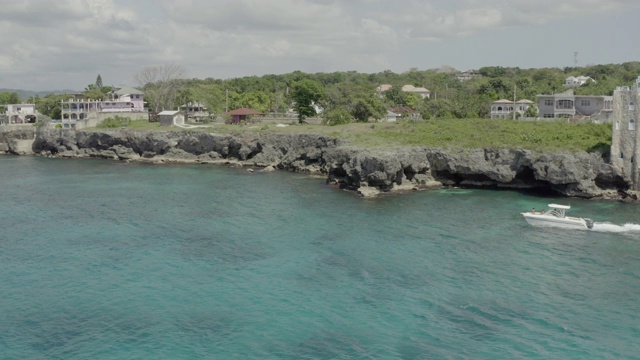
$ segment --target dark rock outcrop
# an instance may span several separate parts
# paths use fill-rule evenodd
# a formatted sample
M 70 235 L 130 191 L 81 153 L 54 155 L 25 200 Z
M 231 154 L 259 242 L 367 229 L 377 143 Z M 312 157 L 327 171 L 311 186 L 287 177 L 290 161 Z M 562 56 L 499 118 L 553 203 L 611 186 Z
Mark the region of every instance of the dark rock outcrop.
M 226 135 L 184 131 L 135 131 L 129 130 L 79 131 L 63 129 L 42 129 L 37 132 L 32 148 L 36 154 L 61 157 L 94 157 L 132 161 L 225 163 L 301 172 L 324 174 L 328 177 L 328 181 L 366 196 L 372 196 L 380 192 L 448 186 L 535 189 L 554 192 L 562 195 L 589 198 L 630 198 L 628 181 L 599 155 L 583 152 L 540 153 L 521 149 L 448 149 L 428 148 L 368 149 L 349 146 L 340 139 L 322 135 L 309 134 L 245 133 L 234 135 Z

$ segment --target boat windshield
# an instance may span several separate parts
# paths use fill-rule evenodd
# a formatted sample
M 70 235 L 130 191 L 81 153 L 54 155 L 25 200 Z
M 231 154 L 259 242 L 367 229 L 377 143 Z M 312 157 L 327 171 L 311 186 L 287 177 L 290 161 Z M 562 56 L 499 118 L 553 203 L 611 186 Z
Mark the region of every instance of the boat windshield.
M 546 214 L 561 218 L 564 218 L 565 216 L 565 211 L 562 209 L 551 209 L 547 211 Z

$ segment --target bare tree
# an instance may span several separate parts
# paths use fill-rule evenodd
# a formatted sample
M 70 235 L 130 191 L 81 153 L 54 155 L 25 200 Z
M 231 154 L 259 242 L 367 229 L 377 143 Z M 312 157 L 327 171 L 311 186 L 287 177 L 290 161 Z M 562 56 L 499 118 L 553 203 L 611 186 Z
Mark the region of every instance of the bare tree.
M 186 71 L 182 66 L 175 64 L 168 64 L 164 65 L 147 66 L 139 72 L 134 74 L 134 78 L 137 82 L 139 86 L 143 88 L 147 100 L 153 112 L 157 112 L 168 109 L 174 109 L 176 106 L 176 99 L 181 86 L 181 79 L 185 78 Z

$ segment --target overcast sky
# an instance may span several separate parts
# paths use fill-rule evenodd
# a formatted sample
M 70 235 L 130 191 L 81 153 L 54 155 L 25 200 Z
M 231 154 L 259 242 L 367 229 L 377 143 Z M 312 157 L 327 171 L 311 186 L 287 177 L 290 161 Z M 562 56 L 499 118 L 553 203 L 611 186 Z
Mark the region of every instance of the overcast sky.
M 528 68 L 574 66 L 574 52 L 578 51 L 578 65 L 617 63 L 640 60 L 640 0 L 293 0 L 0 0 L 0 87 L 30 90 L 82 89 L 100 74 L 105 85 L 136 85 L 132 76 L 146 66 L 173 63 L 183 66 L 190 78 L 226 78 L 291 72 L 297 70 L 314 73 L 352 70 L 368 73 L 384 71 L 404 72 L 412 68 L 423 70 L 449 65 L 459 70 L 475 69 L 490 65 Z

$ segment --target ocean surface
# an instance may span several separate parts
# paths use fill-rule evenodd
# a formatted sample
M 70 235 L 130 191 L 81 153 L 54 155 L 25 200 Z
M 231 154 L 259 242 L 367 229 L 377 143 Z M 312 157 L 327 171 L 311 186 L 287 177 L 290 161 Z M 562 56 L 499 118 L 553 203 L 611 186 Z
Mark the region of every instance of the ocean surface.
M 322 178 L 284 172 L 264 173 L 223 166 L 130 164 L 112 161 L 0 156 L 0 359 L 603 359 L 640 359 L 640 204 L 539 197 L 513 191 L 471 190 L 434 190 L 365 199 L 325 184 Z M 519 213 L 552 202 L 572 205 L 571 214 L 593 218 L 597 223 L 593 232 L 530 227 Z

